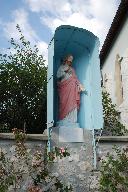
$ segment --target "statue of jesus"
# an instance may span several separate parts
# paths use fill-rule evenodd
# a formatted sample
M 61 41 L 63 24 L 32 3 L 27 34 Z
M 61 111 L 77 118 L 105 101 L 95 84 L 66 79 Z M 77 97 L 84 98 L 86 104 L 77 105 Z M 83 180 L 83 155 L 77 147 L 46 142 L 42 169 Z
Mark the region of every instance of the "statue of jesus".
M 59 120 L 65 120 L 66 122 L 77 123 L 77 113 L 79 109 L 80 105 L 80 92 L 85 90 L 83 86 L 79 81 L 76 75 L 75 71 L 72 66 L 73 58 L 73 56 L 71 55 L 67 55 L 64 59 L 57 72 L 57 82 L 59 98 Z

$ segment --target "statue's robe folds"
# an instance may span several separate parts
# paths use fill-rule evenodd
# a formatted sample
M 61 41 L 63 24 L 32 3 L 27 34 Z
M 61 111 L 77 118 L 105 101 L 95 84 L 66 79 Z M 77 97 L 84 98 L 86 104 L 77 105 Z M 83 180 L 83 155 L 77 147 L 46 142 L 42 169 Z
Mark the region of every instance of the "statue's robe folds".
M 64 71 L 64 68 L 67 66 L 61 66 L 58 71 L 58 78 L 59 77 L 64 77 L 61 79 L 62 80 L 57 82 L 59 98 L 59 120 L 66 120 L 72 122 L 77 122 L 77 110 L 79 109 L 80 105 L 80 98 L 79 85 L 80 83 L 77 77 L 73 68 L 71 66 L 71 74 L 70 72 L 68 73 Z M 59 74 L 60 74 L 62 75 L 59 76 Z

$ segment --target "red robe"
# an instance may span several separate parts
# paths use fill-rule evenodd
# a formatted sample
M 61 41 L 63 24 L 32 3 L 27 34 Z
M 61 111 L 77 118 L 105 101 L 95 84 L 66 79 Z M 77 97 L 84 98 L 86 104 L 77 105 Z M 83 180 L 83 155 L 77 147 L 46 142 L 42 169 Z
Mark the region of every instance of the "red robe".
M 61 82 L 59 82 L 57 83 L 58 87 L 59 99 L 59 119 L 61 120 L 65 118 L 68 114 L 70 112 L 74 109 L 76 108 L 79 109 L 80 103 L 80 93 L 78 87 L 80 83 L 78 79 L 77 78 L 77 77 L 73 68 L 72 69 L 72 76 L 68 79 Z

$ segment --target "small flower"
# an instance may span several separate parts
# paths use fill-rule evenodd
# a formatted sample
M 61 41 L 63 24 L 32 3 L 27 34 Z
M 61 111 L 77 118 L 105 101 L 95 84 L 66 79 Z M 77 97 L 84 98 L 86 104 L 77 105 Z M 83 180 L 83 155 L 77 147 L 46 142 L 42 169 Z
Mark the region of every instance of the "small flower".
M 65 150 L 62 146 L 62 148 L 60 148 L 61 155 L 62 154 L 66 151 Z

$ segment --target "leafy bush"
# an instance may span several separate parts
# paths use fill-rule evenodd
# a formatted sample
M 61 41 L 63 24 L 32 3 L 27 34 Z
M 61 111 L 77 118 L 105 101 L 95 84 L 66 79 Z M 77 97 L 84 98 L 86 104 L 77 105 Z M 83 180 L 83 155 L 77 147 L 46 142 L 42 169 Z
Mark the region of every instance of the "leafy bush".
M 118 147 L 114 147 L 115 151 L 116 152 L 114 156 L 109 154 L 107 155 L 106 159 L 102 161 L 101 171 L 100 184 L 100 192 L 128 192 L 128 147 L 122 150 L 121 151 Z
M 125 127 L 120 121 L 120 117 L 119 119 L 120 114 L 116 109 L 116 105 L 113 104 L 111 99 L 109 93 L 108 93 L 105 91 L 102 92 L 102 97 L 103 111 L 104 123 L 104 127 L 103 134 L 108 135 L 118 136 L 125 135 L 127 132 L 128 134 L 128 129 L 127 131 Z

